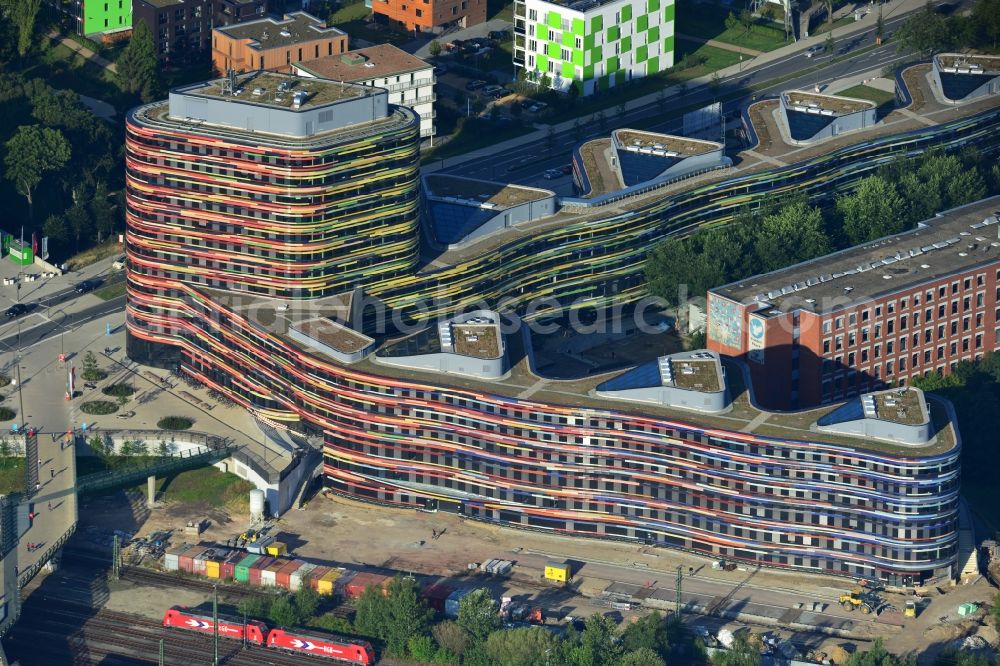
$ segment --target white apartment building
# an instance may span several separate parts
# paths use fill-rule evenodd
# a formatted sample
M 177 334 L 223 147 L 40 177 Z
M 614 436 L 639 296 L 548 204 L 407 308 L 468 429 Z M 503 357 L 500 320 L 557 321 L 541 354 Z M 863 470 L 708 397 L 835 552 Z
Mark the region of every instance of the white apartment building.
M 434 87 L 435 79 L 432 65 L 388 43 L 349 51 L 339 55 L 326 56 L 318 59 L 292 64 L 293 73 L 301 76 L 326 79 L 384 88 L 389 92 L 388 103 L 407 107 L 419 114 L 421 138 L 435 135 Z

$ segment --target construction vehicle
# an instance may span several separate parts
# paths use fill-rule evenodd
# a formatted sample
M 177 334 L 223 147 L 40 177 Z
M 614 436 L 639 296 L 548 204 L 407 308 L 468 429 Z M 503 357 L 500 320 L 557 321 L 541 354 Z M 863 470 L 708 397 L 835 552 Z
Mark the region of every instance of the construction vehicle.
M 913 600 L 907 600 L 905 606 L 904 617 L 911 618 L 917 618 L 917 611 L 916 602 Z
M 860 588 L 856 588 L 849 593 L 841 595 L 838 600 L 840 604 L 845 610 L 852 611 L 856 608 L 860 609 L 863 614 L 871 614 L 876 610 L 877 602 L 873 597 Z

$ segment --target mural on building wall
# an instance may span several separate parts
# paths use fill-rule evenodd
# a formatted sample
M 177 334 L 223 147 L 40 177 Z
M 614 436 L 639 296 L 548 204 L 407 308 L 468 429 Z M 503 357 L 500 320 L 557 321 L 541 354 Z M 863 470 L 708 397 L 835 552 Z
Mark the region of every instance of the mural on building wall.
M 708 335 L 709 339 L 727 347 L 738 348 L 742 347 L 742 321 L 738 305 L 739 304 L 710 295 L 708 306 Z

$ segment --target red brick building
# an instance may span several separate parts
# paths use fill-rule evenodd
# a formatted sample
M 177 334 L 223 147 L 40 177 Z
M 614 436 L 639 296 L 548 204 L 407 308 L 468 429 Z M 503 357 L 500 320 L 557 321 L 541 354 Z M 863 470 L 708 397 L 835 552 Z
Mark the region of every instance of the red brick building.
M 906 385 L 911 378 L 935 372 L 947 375 L 960 360 L 976 361 L 1000 347 L 1000 196 L 945 212 L 912 230 L 777 271 L 710 290 L 707 305 L 707 348 L 747 361 L 757 403 L 772 409 L 800 409 L 834 401 L 892 385 Z

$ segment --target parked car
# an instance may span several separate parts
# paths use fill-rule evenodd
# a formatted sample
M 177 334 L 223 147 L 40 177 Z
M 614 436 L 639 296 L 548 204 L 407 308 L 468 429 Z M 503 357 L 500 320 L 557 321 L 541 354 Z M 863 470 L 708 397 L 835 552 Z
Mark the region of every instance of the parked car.
M 448 72 L 448 67 L 443 64 L 439 64 L 441 65 L 436 65 L 433 69 L 434 74 L 438 75 L 442 75 Z
M 571 174 L 573 169 L 572 164 L 568 164 L 561 167 L 560 166 L 560 171 L 565 175 L 569 175 Z
M 28 309 L 26 305 L 20 303 L 16 303 L 8 308 L 5 313 L 8 318 L 15 318 L 27 312 Z
M 535 104 L 535 101 L 531 99 L 525 99 L 520 102 L 522 109 L 527 110 Z
M 501 88 L 501 89 L 493 94 L 493 98 L 496 100 L 500 100 L 505 98 L 513 94 L 513 92 L 505 88 Z
M 121 255 L 115 259 L 115 260 L 112 264 L 112 268 L 115 270 L 121 270 L 125 268 L 126 264 L 126 255 Z
M 474 91 L 479 89 L 487 85 L 487 82 L 483 80 L 472 80 L 467 83 L 465 87 L 467 91 Z
M 91 280 L 84 280 L 76 285 L 75 289 L 74 287 L 75 292 L 82 294 L 87 293 L 94 290 L 98 285 L 97 281 Z
M 536 102 L 530 106 L 527 110 L 532 113 L 538 113 L 542 111 L 547 108 L 547 104 L 543 102 Z
M 488 38 L 495 41 L 500 42 L 510 39 L 511 35 L 510 31 L 506 30 L 499 31 L 490 31 L 488 34 Z
M 504 89 L 499 85 L 487 85 L 482 88 L 481 92 L 485 95 L 491 96 Z
M 548 180 L 550 180 L 562 177 L 564 175 L 560 169 L 549 169 L 544 172 L 543 177 Z
M 821 53 L 825 50 L 823 45 L 815 45 L 808 48 L 805 52 L 806 58 L 811 58 Z

